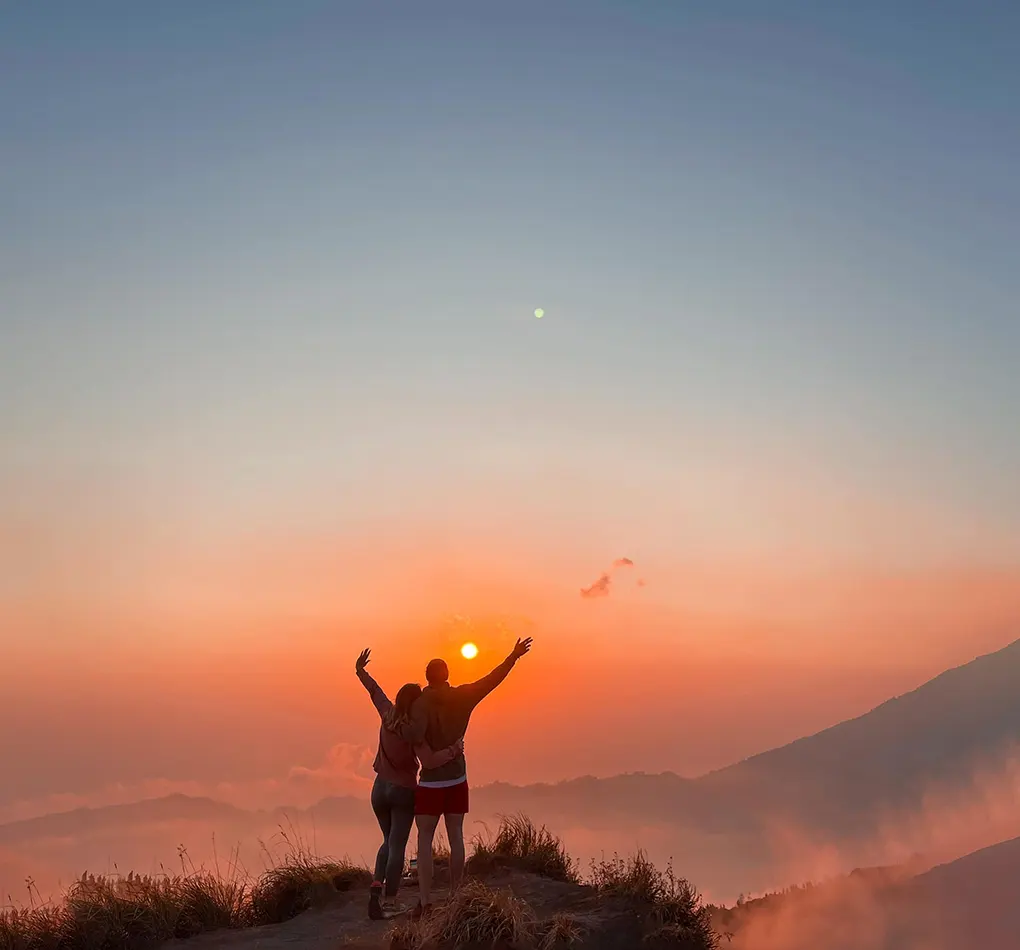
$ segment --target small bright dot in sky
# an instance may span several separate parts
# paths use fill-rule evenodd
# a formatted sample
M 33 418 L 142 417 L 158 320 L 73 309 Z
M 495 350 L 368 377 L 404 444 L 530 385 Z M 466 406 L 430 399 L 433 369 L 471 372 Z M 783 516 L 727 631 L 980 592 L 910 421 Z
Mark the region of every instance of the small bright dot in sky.
M 537 318 L 542 318 L 544 315 L 544 311 L 541 307 L 534 310 L 534 316 Z
M 469 642 L 462 645 L 461 652 L 462 656 L 467 659 L 474 659 L 478 654 L 478 648 L 474 643 Z

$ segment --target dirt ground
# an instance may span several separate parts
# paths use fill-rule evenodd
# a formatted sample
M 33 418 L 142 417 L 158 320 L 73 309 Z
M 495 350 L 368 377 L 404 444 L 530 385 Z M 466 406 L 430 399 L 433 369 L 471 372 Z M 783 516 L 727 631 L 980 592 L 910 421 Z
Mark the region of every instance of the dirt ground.
M 372 922 L 367 915 L 368 891 L 360 889 L 344 893 L 334 892 L 315 907 L 284 923 L 242 930 L 210 932 L 185 940 L 174 940 L 164 945 L 163 950 L 321 950 L 388 950 L 393 929 L 398 919 Z M 640 941 L 638 917 L 621 908 L 597 899 L 590 887 L 554 881 L 515 871 L 501 871 L 485 878 L 485 883 L 495 889 L 509 888 L 515 896 L 527 902 L 540 921 L 564 913 L 574 916 L 590 935 L 578 947 L 596 947 L 600 950 L 614 950 L 633 947 L 635 938 Z M 410 908 L 417 899 L 417 892 L 409 887 L 401 891 L 400 900 Z M 435 901 L 440 904 L 448 894 L 444 888 L 435 893 Z

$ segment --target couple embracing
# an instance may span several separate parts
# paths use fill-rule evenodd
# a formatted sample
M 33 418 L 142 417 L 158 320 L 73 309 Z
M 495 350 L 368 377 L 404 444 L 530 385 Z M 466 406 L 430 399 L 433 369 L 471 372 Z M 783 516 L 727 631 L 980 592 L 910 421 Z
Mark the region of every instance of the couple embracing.
M 369 916 L 378 920 L 404 910 L 396 899 L 403 872 L 406 847 L 412 824 L 417 824 L 419 899 L 412 913 L 416 918 L 430 912 L 433 874 L 433 840 L 440 818 L 444 817 L 450 850 L 451 889 L 456 888 L 462 877 L 465 861 L 464 820 L 470 802 L 463 740 L 474 708 L 505 679 L 519 658 L 529 653 L 531 638 L 519 640 L 507 658 L 491 672 L 474 683 L 451 686 L 446 662 L 437 658 L 427 664 L 425 689 L 412 682 L 401 687 L 392 703 L 366 669 L 371 650 L 363 650 L 356 663 L 356 674 L 367 690 L 381 719 L 378 750 L 373 767 L 377 774 L 370 799 L 384 838 L 377 856 L 369 902 Z

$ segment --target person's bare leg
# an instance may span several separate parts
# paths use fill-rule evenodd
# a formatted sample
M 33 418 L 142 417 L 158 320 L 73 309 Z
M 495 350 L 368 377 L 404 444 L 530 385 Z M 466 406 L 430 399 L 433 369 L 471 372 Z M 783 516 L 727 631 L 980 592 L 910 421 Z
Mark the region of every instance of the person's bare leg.
M 433 857 L 433 844 L 435 832 L 439 822 L 439 816 L 423 815 L 416 815 L 416 822 L 418 833 L 418 874 L 420 897 L 420 901 L 423 908 L 430 903 L 434 864 Z
M 446 814 L 445 822 L 451 857 L 450 858 L 451 893 L 458 887 L 462 879 L 465 865 L 464 814 Z

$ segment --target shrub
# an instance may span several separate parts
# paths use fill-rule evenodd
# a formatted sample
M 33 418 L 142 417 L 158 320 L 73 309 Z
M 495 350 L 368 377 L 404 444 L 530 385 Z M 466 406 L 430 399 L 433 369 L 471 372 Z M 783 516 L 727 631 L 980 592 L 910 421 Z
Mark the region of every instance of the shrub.
M 391 937 L 391 946 L 400 950 L 442 950 L 473 946 L 526 948 L 533 946 L 538 932 L 536 920 L 529 906 L 508 891 L 495 891 L 479 881 L 469 881 L 457 890 L 446 903 L 437 907 L 431 915 L 419 921 L 406 921 L 396 926 Z
M 561 913 L 556 915 L 539 927 L 537 950 L 559 950 L 579 942 L 584 937 L 588 930 L 588 926 L 575 916 L 569 914 Z
M 519 815 L 510 817 L 502 816 L 496 835 L 475 838 L 473 842 L 474 850 L 468 862 L 468 869 L 475 873 L 482 873 L 500 867 L 511 867 L 556 880 L 576 882 L 579 877 L 575 865 L 567 854 L 561 841 L 544 826 L 539 828 L 526 816 Z
M 324 862 L 306 859 L 269 869 L 251 889 L 250 900 L 252 922 L 257 925 L 281 922 L 292 918 L 313 906 L 324 896 L 333 891 L 346 891 L 358 886 L 366 887 L 371 883 L 372 875 L 367 869 L 345 862 Z
M 247 891 L 242 882 L 221 880 L 209 874 L 157 877 L 130 874 L 125 878 L 112 878 L 84 875 L 69 888 L 62 905 L 17 909 L 0 913 L 0 950 L 75 950 L 79 948 L 100 948 L 104 950 L 135 950 L 156 945 L 174 937 L 186 937 L 210 930 L 246 926 L 251 920 Z
M 311 858 L 305 850 L 295 850 L 284 863 L 270 868 L 254 883 L 245 875 L 226 880 L 200 870 L 180 875 L 109 877 L 84 875 L 68 889 L 62 904 L 0 911 L 0 950 L 149 950 L 173 938 L 185 938 L 209 931 L 243 927 L 286 920 L 318 902 L 324 895 L 370 884 L 371 872 L 345 861 L 323 861 Z
M 592 862 L 590 882 L 599 894 L 634 902 L 648 911 L 648 927 L 645 937 L 646 942 L 654 946 L 689 948 L 693 950 L 714 950 L 718 945 L 718 936 L 712 927 L 711 910 L 702 904 L 700 894 L 688 880 L 676 876 L 670 862 L 664 874 L 653 865 L 642 851 L 638 852 L 627 861 L 614 854 L 614 859 Z

